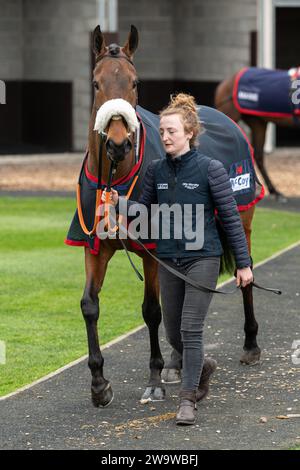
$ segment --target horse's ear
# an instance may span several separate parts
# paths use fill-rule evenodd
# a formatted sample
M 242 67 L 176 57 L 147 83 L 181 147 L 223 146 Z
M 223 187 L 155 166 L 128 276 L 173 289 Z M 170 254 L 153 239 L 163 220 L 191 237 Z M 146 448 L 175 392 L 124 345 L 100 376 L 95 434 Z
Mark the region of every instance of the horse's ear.
M 101 31 L 99 24 L 94 30 L 93 35 L 93 50 L 96 56 L 103 54 L 106 48 L 105 41 L 103 34 Z
M 124 53 L 130 58 L 132 58 L 134 53 L 136 50 L 138 46 L 138 33 L 137 28 L 133 25 L 131 25 L 131 30 L 128 37 L 127 41 L 124 46 L 123 49 Z

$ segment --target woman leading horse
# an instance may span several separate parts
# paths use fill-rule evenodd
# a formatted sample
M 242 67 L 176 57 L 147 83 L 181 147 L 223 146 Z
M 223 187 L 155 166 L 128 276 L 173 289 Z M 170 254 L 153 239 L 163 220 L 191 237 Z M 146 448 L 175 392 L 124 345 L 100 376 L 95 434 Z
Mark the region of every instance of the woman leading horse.
M 133 169 L 139 170 L 139 162 L 136 162 L 135 139 L 136 121 L 134 109 L 137 103 L 137 75 L 132 59 L 138 44 L 138 33 L 133 25 L 127 41 L 123 48 L 113 44 L 107 47 L 99 26 L 95 29 L 93 41 L 96 63 L 93 79 L 95 96 L 89 128 L 89 136 L 87 152 L 81 174 L 77 192 L 78 208 L 70 230 L 79 228 L 78 220 L 86 236 L 86 242 L 74 241 L 74 234 L 68 237 L 67 243 L 85 246 L 86 283 L 81 303 L 82 313 L 86 324 L 89 352 L 88 364 L 92 375 L 91 389 L 93 405 L 103 407 L 109 405 L 114 397 L 110 382 L 103 375 L 103 359 L 100 348 L 97 327 L 99 316 L 99 294 L 102 287 L 108 263 L 116 251 L 123 248 L 119 240 L 99 240 L 95 231 L 100 218 L 98 214 L 102 191 L 109 181 L 113 184 L 117 183 L 125 189 L 125 194 L 132 190 L 136 180 L 132 176 Z M 147 253 L 139 251 L 138 254 L 142 257 L 145 281 L 144 288 L 144 299 L 142 307 L 143 317 L 149 329 L 151 351 L 150 364 L 150 377 L 144 398 L 161 399 L 165 396 L 161 383 L 160 374 L 164 365 L 158 341 L 158 328 L 161 321 L 161 314 L 156 264 Z M 94 131 L 97 112 L 106 103 L 110 103 L 118 98 L 126 110 L 113 112 L 100 134 Z M 133 251 L 132 245 L 126 240 L 127 249 Z M 134 113 L 134 122 L 127 123 Z

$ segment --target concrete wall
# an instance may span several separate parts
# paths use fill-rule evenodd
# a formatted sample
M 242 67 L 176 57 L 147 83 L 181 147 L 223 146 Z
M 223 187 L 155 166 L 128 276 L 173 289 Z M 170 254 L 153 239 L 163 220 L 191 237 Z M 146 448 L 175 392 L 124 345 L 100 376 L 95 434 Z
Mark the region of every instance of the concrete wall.
M 90 31 L 95 27 L 95 20 L 97 12 L 96 0 L 69 0 L 65 1 L 57 0 L 23 0 L 24 58 L 24 79 L 59 81 L 71 81 L 73 85 L 73 114 L 74 150 L 82 150 L 86 145 L 91 102 L 90 91 L 90 63 L 89 40 Z
M 140 44 L 135 57 L 136 66 L 140 77 L 145 80 L 156 80 L 219 81 L 249 63 L 250 31 L 256 29 L 256 0 L 119 0 L 118 16 L 120 43 L 124 43 L 128 35 L 131 24 L 136 24 L 140 34 Z M 0 80 L 27 80 L 70 81 L 73 85 L 73 114 L 74 150 L 82 150 L 86 145 L 91 98 L 89 34 L 98 22 L 98 0 L 0 0 Z
M 90 71 L 90 60 L 89 37 L 97 22 L 97 0 L 65 0 L 0 0 L 0 79 L 15 80 L 69 81 L 73 83 L 73 142 L 75 151 L 85 149 L 87 139 L 91 100 Z
M 125 37 L 132 23 L 136 25 L 140 33 L 140 46 L 136 56 L 135 61 L 140 77 L 144 79 L 177 79 L 213 81 L 217 81 L 234 72 L 245 65 L 249 64 L 250 36 L 250 31 L 256 30 L 256 0 L 151 0 L 120 0 L 119 5 L 119 27 L 121 38 Z
M 22 29 L 23 25 L 22 20 L 22 0 L 0 0 L 0 80 L 18 80 L 23 78 L 23 60 L 22 56 L 23 48 L 23 42 Z
M 138 28 L 140 39 L 139 47 L 135 56 L 135 63 L 140 77 L 144 79 L 156 79 L 160 78 L 169 79 L 173 79 L 175 74 L 174 48 L 175 42 L 173 27 L 174 4 L 178 3 L 173 0 L 119 0 L 119 25 L 120 41 L 123 45 L 130 30 L 130 25 L 133 24 Z
M 249 65 L 250 55 L 250 32 L 256 29 L 256 0 L 189 0 L 176 2 L 175 24 L 174 31 L 177 31 L 175 44 L 176 56 L 176 76 L 181 79 L 194 80 L 218 81 L 232 74 L 244 66 Z

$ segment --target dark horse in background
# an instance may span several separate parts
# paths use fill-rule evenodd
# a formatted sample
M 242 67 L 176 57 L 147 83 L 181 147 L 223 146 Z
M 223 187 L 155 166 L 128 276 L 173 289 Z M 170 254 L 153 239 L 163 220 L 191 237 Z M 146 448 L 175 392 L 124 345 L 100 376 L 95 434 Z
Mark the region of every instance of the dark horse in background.
M 254 150 L 254 158 L 271 196 L 272 195 L 281 202 L 286 202 L 286 198 L 277 190 L 270 178 L 266 169 L 264 159 L 264 148 L 267 125 L 270 122 L 282 127 L 299 127 L 299 109 L 293 105 L 291 98 L 293 90 L 292 87 L 292 81 L 299 78 L 299 69 L 292 69 L 289 71 L 262 69 L 254 67 L 249 68 L 245 67 L 233 76 L 222 81 L 215 90 L 214 104 L 217 109 L 224 113 L 236 122 L 241 120 L 247 124 L 251 131 L 252 143 Z M 285 95 L 286 107 L 285 112 L 258 112 L 251 110 L 242 109 L 237 105 L 236 90 L 236 86 L 239 79 L 247 69 L 252 71 L 255 74 L 261 72 L 265 82 L 261 94 L 269 94 L 271 100 L 273 100 L 273 104 L 275 111 L 277 102 Z M 271 88 L 273 80 L 283 80 L 282 87 L 279 82 L 275 85 L 274 94 Z M 266 98 L 262 95 L 262 99 Z M 276 88 L 279 93 L 279 97 Z
M 121 180 L 129 174 L 136 163 L 136 158 L 134 146 L 135 140 L 134 133 L 130 132 L 128 124 L 122 115 L 113 117 L 108 123 L 105 129 L 105 137 L 102 146 L 99 133 L 94 131 L 95 120 L 99 108 L 107 101 L 120 98 L 127 101 L 135 109 L 137 104 L 137 75 L 132 59 L 138 44 L 138 32 L 133 25 L 127 41 L 123 47 L 113 44 L 107 47 L 99 26 L 94 30 L 93 41 L 93 46 L 96 62 L 93 74 L 93 83 L 95 91 L 95 95 L 89 127 L 89 134 L 86 160 L 87 170 L 91 178 L 96 181 L 101 163 L 102 181 L 108 182 L 111 162 L 116 163 L 116 171 L 113 176 L 112 183 L 117 180 Z M 86 282 L 81 304 L 82 313 L 86 324 L 89 354 L 88 364 L 91 371 L 92 379 L 91 391 L 93 404 L 97 406 L 108 406 L 114 397 L 110 382 L 103 376 L 103 367 L 104 361 L 100 348 L 97 327 L 99 316 L 99 294 L 102 287 L 108 263 L 116 251 L 123 248 L 120 239 L 110 239 L 102 240 L 98 254 L 93 254 L 85 243 L 85 256 Z M 158 330 L 161 320 L 161 310 L 159 300 L 159 292 L 157 262 L 150 257 L 146 252 L 134 249 L 129 240 L 123 240 L 127 248 L 142 257 L 145 281 L 144 288 L 144 300 L 142 306 L 142 312 L 144 320 L 149 330 L 150 340 L 150 379 L 143 398 L 164 399 L 164 389 L 161 383 L 161 374 L 164 364 L 159 345 Z M 242 289 L 245 314 L 245 336 L 244 351 L 241 359 L 242 363 L 251 364 L 257 362 L 260 356 L 260 350 L 256 342 L 256 338 L 258 327 L 253 310 L 252 285 Z M 254 212 L 254 205 L 249 210 L 242 212 L 241 216 L 250 252 L 251 223 Z

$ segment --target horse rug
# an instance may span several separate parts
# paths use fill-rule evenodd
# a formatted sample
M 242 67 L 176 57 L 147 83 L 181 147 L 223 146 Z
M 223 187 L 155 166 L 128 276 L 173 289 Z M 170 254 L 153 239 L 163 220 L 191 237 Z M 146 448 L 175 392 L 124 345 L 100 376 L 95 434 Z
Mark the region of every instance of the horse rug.
M 199 106 L 198 111 L 203 130 L 199 138 L 199 151 L 212 158 L 220 160 L 228 172 L 236 202 L 240 211 L 246 210 L 260 200 L 264 194 L 264 190 L 258 181 L 254 169 L 253 150 L 249 142 L 238 125 L 222 113 L 206 106 Z M 138 200 L 142 187 L 143 176 L 150 162 L 155 159 L 164 158 L 165 154 L 159 134 L 159 117 L 138 105 L 136 109 L 140 125 L 140 131 L 136 143 L 136 164 L 129 174 L 120 180 L 113 181 L 112 187 L 118 191 L 120 195 L 126 195 L 133 179 L 136 174 L 140 175 L 129 199 Z M 80 174 L 79 179 L 81 186 L 81 200 L 84 219 L 88 230 L 92 229 L 94 219 L 96 198 L 97 178 L 90 174 L 87 167 L 87 153 Z M 89 247 L 92 254 L 98 254 L 100 246 L 100 239 L 96 236 L 90 237 L 84 233 L 80 225 L 78 213 L 76 209 L 65 243 L 69 245 Z M 150 250 L 157 246 L 150 240 L 142 240 Z M 130 240 L 133 249 L 142 249 L 134 241 Z M 103 190 L 106 186 L 106 182 L 102 180 L 101 185 Z M 259 183 L 260 189 L 256 194 L 256 183 Z
M 236 75 L 233 92 L 233 101 L 235 106 L 240 113 L 269 117 L 291 117 L 300 113 L 299 104 L 293 103 L 292 94 L 296 91 L 292 86 L 293 80 L 299 78 L 299 69 L 281 70 L 274 70 L 262 68 L 250 67 L 245 67 Z

